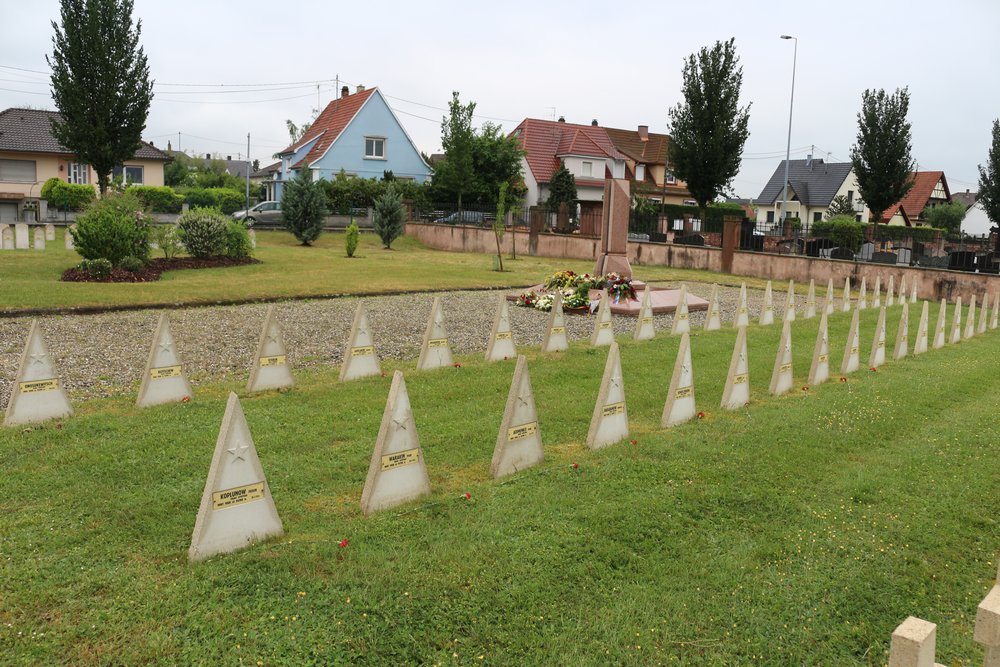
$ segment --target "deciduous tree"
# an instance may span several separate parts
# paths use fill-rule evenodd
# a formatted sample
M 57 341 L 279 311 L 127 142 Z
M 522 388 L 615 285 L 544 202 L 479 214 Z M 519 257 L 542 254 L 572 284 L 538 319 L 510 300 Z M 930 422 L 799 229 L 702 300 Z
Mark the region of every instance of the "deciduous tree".
M 962 223 L 966 215 L 966 208 L 964 204 L 957 200 L 953 202 L 941 204 L 931 207 L 926 208 L 923 213 L 923 217 L 927 220 L 931 227 L 944 229 L 954 233 L 959 231 Z
M 990 220 L 994 223 L 1000 225 L 1000 120 L 994 120 L 992 131 L 992 143 L 988 153 L 986 166 L 979 165 L 979 186 L 978 201 L 982 203 L 983 208 Z
M 474 161 L 473 155 L 475 134 L 472 125 L 472 117 L 476 105 L 474 101 L 464 105 L 460 103 L 459 92 L 454 91 L 452 99 L 449 103 L 449 114 L 442 119 L 442 146 L 446 156 L 434 166 L 434 186 L 452 194 L 461 209 L 463 196 L 472 190 L 475 182 Z

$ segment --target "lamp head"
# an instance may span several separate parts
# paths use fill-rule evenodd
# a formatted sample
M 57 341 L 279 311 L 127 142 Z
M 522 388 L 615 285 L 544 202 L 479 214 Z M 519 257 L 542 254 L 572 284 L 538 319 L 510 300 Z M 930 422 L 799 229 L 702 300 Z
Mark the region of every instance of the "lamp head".
M 795 37 L 788 35 L 780 35 L 780 38 L 784 40 L 793 39 L 795 39 Z

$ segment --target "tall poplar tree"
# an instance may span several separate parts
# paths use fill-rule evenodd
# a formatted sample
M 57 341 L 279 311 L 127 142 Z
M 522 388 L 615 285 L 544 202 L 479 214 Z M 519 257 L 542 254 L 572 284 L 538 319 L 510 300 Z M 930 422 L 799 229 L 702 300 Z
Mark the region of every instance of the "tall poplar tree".
M 449 115 L 442 119 L 442 146 L 445 158 L 435 165 L 433 180 L 434 185 L 457 196 L 458 208 L 462 209 L 462 197 L 473 189 L 476 177 L 473 159 L 475 132 L 472 127 L 472 118 L 476 103 L 472 102 L 462 106 L 459 97 L 459 93 L 455 91 L 449 105 Z
M 1000 119 L 994 121 L 992 131 L 992 143 L 988 153 L 987 166 L 979 165 L 979 184 L 978 201 L 981 202 L 989 220 L 1000 226 Z
M 146 56 L 139 42 L 142 21 L 132 22 L 133 0 L 60 0 L 60 24 L 53 22 L 53 54 L 45 57 L 52 70 L 51 83 L 52 95 L 62 118 L 52 120 L 52 131 L 55 138 L 81 161 L 90 164 L 97 173 L 101 194 L 106 191 L 113 168 L 134 157 L 140 145 L 153 94 Z

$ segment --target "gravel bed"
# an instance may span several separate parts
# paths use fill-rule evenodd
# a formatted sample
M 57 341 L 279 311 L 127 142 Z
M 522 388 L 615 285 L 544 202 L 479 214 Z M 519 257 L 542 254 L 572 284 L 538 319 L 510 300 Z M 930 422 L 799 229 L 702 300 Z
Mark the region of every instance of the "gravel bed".
M 56 359 L 58 372 L 73 399 L 137 392 L 160 309 L 83 315 L 58 315 L 37 317 L 51 355 Z M 418 355 L 434 294 L 417 294 L 276 303 L 276 314 L 283 330 L 290 364 L 295 368 L 339 365 L 359 299 L 365 302 L 381 359 L 415 359 Z M 246 380 L 267 304 L 169 309 L 171 328 L 186 371 L 193 385 L 235 378 L 241 382 Z M 453 352 L 459 355 L 484 352 L 501 292 L 486 291 L 440 292 Z M 0 408 L 5 408 L 31 320 L 26 318 L 0 318 Z M 549 313 L 511 305 L 510 311 L 516 346 L 540 346 Z M 589 339 L 595 319 L 587 316 L 567 315 L 567 334 L 570 340 Z M 731 323 L 737 307 L 739 288 L 720 287 L 723 324 Z M 635 317 L 613 316 L 615 335 L 630 334 L 634 329 Z M 758 317 L 764 292 L 748 290 L 751 321 Z M 689 292 L 708 300 L 713 286 L 703 283 L 688 283 Z M 783 288 L 774 292 L 776 321 L 780 321 L 786 296 Z M 673 315 L 656 315 L 654 324 L 658 330 L 670 330 Z M 692 326 L 700 329 L 704 319 L 704 311 L 691 313 Z M 679 287 L 679 283 L 654 283 L 658 286 Z M 799 310 L 804 309 L 804 295 L 797 299 Z

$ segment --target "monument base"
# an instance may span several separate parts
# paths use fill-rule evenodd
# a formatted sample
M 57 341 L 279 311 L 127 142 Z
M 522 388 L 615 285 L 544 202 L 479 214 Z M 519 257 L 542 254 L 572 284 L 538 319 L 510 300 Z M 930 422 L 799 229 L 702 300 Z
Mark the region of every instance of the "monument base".
M 632 276 L 632 270 L 626 255 L 614 253 L 609 253 L 599 257 L 595 265 L 594 275 L 601 276 L 611 273 L 615 273 L 621 276 L 631 278 Z

